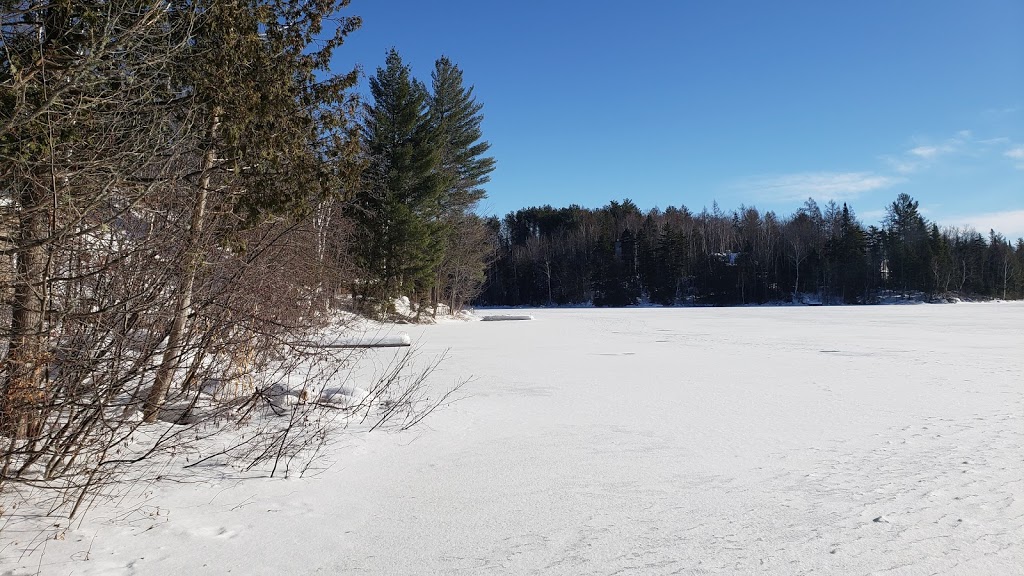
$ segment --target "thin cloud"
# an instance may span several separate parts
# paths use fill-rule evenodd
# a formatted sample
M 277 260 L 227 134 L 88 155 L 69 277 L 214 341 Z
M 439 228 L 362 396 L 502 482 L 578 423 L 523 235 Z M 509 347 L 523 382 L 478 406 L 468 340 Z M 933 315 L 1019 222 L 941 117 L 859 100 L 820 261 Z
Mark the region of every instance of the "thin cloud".
M 919 146 L 908 151 L 909 154 L 926 159 L 931 159 L 937 156 L 941 152 L 940 148 L 933 146 Z
M 927 160 L 933 160 L 945 154 L 950 154 L 956 150 L 952 143 L 945 143 L 945 145 L 939 146 L 920 146 L 917 148 L 913 148 L 907 151 L 907 154 Z
M 986 146 L 993 145 L 1002 145 L 1011 143 L 1011 139 L 1007 137 L 996 137 L 992 138 L 984 139 L 977 140 L 978 143 Z
M 869 172 L 807 172 L 774 176 L 766 176 L 750 179 L 739 186 L 755 193 L 763 200 L 782 202 L 799 201 L 811 197 L 821 200 L 842 200 L 854 198 L 865 192 L 886 188 L 899 183 L 902 179 Z
M 960 130 L 953 136 L 940 141 L 931 141 L 919 139 L 917 145 L 898 154 L 882 156 L 881 160 L 893 171 L 902 175 L 908 175 L 928 170 L 937 166 L 949 157 L 978 159 L 993 153 L 997 149 L 1009 144 L 1010 140 L 1005 137 L 977 138 L 971 130 Z
M 922 144 L 909 149 L 896 156 L 884 156 L 883 160 L 897 173 L 906 175 L 921 171 L 935 165 L 941 157 L 953 154 L 964 149 L 972 139 L 971 131 L 964 130 L 959 132 L 953 137 L 936 144 Z
M 1012 242 L 1019 238 L 1024 237 L 1024 209 L 1013 210 L 967 215 L 955 216 L 941 219 L 947 224 L 962 227 L 972 227 L 986 236 L 989 230 L 994 230 L 1003 235 Z
M 1024 146 L 1016 146 L 1004 152 L 1004 156 L 1014 161 L 1015 161 L 1015 167 L 1019 170 L 1024 170 Z
M 919 170 L 924 164 L 923 162 L 905 158 L 888 156 L 882 158 L 892 171 L 905 175 L 911 174 Z
M 992 119 L 1000 119 L 1017 114 L 1021 109 L 1018 107 L 1005 107 L 1003 108 L 990 108 L 983 111 L 983 116 Z

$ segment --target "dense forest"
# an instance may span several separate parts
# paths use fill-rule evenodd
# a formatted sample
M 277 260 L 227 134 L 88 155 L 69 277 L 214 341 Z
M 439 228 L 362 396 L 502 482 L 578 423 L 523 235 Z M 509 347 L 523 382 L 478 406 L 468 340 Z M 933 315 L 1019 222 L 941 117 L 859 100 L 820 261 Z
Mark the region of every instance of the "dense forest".
M 954 297 L 1024 298 L 1024 238 L 1012 243 L 994 230 L 984 235 L 972 229 L 943 228 L 924 219 L 915 200 L 902 193 L 886 209 L 886 217 L 880 226 L 864 226 L 849 206 L 830 202 L 822 208 L 810 198 L 792 215 L 782 217 L 747 206 L 726 213 L 716 205 L 697 214 L 683 207 L 643 212 L 630 200 L 614 201 L 601 209 L 534 207 L 489 220 L 494 249 L 486 287 L 476 302 L 482 305 L 565 305 L 591 303 L 597 306 L 620 306 L 648 303 L 663 305 L 731 305 L 791 301 L 814 303 L 871 303 L 891 294 L 930 300 Z

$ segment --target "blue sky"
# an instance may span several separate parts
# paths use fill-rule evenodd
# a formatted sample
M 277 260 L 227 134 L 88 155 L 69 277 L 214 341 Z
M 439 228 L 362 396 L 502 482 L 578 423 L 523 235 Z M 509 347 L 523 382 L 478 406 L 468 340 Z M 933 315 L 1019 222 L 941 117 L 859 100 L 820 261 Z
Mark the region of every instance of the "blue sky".
M 365 21 L 335 56 L 338 71 L 357 64 L 371 75 L 393 45 L 425 82 L 436 58 L 444 53 L 460 66 L 484 108 L 484 132 L 498 163 L 480 212 L 498 214 L 539 204 L 599 206 L 628 196 L 643 208 L 685 205 L 697 211 L 715 201 L 726 211 L 744 204 L 789 215 L 807 196 L 849 202 L 866 224 L 876 223 L 899 192 L 914 195 L 927 217 L 944 225 L 972 225 L 985 233 L 991 226 L 1013 238 L 1024 235 L 1024 6 L 1020 0 L 868 0 L 859 2 L 694 0 L 578 1 L 354 0 L 349 11 Z

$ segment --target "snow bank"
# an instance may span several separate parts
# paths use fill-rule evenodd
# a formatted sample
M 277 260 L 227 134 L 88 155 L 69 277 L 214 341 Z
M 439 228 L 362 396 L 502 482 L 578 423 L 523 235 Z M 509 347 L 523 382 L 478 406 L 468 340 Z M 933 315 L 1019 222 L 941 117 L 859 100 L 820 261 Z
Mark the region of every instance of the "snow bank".
M 320 402 L 338 405 L 344 407 L 349 407 L 362 405 L 367 399 L 369 395 L 368 391 L 353 385 L 346 384 L 338 387 L 324 389 L 320 396 Z

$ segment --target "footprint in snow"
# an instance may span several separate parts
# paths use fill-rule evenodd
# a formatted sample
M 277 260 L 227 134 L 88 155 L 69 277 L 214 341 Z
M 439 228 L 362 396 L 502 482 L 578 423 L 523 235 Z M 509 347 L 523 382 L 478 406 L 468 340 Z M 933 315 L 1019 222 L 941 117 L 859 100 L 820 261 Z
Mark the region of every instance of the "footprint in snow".
M 237 531 L 230 530 L 224 527 L 205 527 L 194 530 L 193 534 L 198 537 L 224 539 L 231 539 L 238 535 Z

